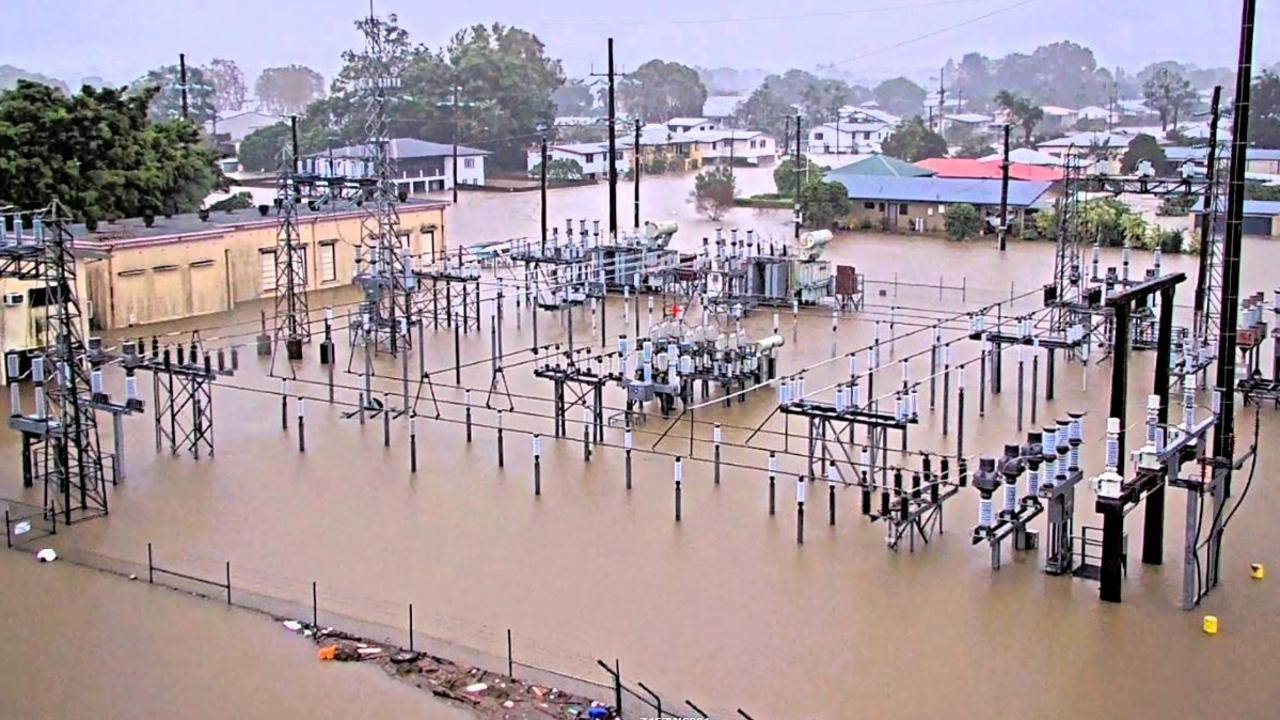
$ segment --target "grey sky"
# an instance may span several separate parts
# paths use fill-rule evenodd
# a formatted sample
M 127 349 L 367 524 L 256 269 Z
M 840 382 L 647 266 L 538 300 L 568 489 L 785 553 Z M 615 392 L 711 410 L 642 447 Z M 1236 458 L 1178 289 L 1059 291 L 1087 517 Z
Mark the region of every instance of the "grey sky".
M 699 4 L 666 0 L 637 3 L 602 3 L 587 0 L 426 2 L 410 0 L 375 0 L 378 14 L 396 12 L 414 39 L 438 48 L 457 29 L 476 22 L 500 21 L 534 30 L 572 76 L 602 68 L 606 36 L 615 36 L 619 64 L 631 67 L 653 57 L 711 67 L 814 68 L 817 64 L 860 57 L 841 66 L 858 76 L 920 75 L 971 49 L 995 56 L 1066 38 L 1091 47 L 1103 65 L 1135 69 L 1154 60 L 1175 59 L 1204 66 L 1235 66 L 1241 0 L 778 0 L 705 0 Z M 291 63 L 309 64 L 330 79 L 340 63 L 339 52 L 359 42 L 351 21 L 368 10 L 368 0 L 213 0 L 6 0 L 7 11 L 0 21 L 0 62 L 77 81 L 83 75 L 100 75 L 120 84 L 185 52 L 194 65 L 218 56 L 237 60 L 251 85 L 261 68 Z M 1280 60 L 1280 0 L 1259 0 L 1254 61 L 1270 64 Z M 920 41 L 882 49 L 990 13 L 994 15 Z

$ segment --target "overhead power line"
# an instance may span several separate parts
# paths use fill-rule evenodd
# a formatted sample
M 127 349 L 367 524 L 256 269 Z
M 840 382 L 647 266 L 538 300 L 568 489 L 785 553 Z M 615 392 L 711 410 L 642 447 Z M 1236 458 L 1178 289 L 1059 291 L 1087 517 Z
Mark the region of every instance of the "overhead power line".
M 570 25 L 599 25 L 615 27 L 701 25 L 713 25 L 760 22 L 774 22 L 796 20 L 829 18 L 919 9 L 984 2 L 986 0 L 931 0 L 923 2 L 918 2 L 841 10 L 806 13 L 797 13 L 736 17 L 637 20 L 574 19 L 550 20 L 537 20 L 535 24 L 545 26 Z
M 847 58 L 821 65 L 825 68 L 832 68 L 896 49 L 949 32 L 1013 10 L 1030 4 L 1038 0 L 1021 0 L 1021 1 L 929 32 Z

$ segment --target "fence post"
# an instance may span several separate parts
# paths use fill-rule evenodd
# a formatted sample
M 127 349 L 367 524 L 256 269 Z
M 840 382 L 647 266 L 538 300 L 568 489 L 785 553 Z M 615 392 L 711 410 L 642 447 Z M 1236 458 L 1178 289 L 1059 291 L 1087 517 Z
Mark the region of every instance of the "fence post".
M 512 635 L 512 631 L 509 627 L 507 630 L 507 648 L 508 670 L 508 676 L 514 679 L 514 671 Z
M 227 604 L 228 606 L 232 605 L 231 576 L 231 566 L 229 560 L 225 562 L 227 599 Z
M 414 620 L 413 603 L 409 602 L 408 605 L 409 640 L 409 649 L 411 652 L 415 651 L 414 636 Z
M 6 508 L 5 515 L 5 523 L 6 545 L 7 548 L 12 548 L 11 538 L 10 531 L 10 515 L 8 510 Z
M 152 544 L 148 541 L 147 546 L 148 572 L 148 580 L 149 584 L 154 584 L 154 568 L 153 559 Z
M 313 615 L 313 620 L 312 625 L 314 629 L 318 629 L 318 614 L 317 591 L 317 582 L 313 580 L 312 585 Z

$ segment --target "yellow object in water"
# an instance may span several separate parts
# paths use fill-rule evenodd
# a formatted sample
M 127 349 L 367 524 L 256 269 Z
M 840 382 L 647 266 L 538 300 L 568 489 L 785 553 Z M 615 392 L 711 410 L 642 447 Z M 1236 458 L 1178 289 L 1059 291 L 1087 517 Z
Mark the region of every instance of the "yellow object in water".
M 1207 634 L 1212 635 L 1217 634 L 1219 626 L 1218 619 L 1215 615 L 1206 615 L 1203 619 L 1203 631 Z
M 1263 564 L 1259 563 L 1253 563 L 1251 566 L 1251 577 L 1254 579 L 1263 579 L 1265 576 L 1265 568 Z

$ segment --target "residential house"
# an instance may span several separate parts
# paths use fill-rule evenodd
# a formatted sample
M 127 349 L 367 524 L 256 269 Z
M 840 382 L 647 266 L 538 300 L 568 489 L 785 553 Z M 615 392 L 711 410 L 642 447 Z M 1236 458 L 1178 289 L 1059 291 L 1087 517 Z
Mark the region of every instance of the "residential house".
M 731 122 L 742 105 L 747 101 L 749 96 L 743 95 L 725 95 L 723 96 L 709 96 L 703 106 L 703 117 L 718 123 L 722 126 Z
M 731 163 L 735 165 L 761 165 L 773 163 L 777 158 L 779 149 L 775 139 L 763 132 L 750 130 L 703 130 L 684 133 L 698 143 L 703 163 Z
M 938 178 L 1002 179 L 1003 173 L 1001 159 L 997 155 L 994 161 L 959 158 L 930 158 L 915 162 L 916 166 L 932 172 Z M 1009 174 L 1011 180 L 1028 181 L 1041 181 L 1054 182 L 1062 179 L 1063 173 L 1060 167 L 1021 164 L 1010 161 Z
M 1280 149 L 1248 148 L 1246 152 L 1246 172 L 1267 175 L 1280 175 Z
M 1083 121 L 1087 121 L 1093 123 L 1107 124 L 1108 123 L 1115 124 L 1119 119 L 1118 114 L 1114 114 L 1106 108 L 1095 106 L 1087 106 L 1075 111 L 1075 122 L 1079 123 Z
M 255 111 L 246 111 L 224 117 L 215 117 L 211 120 L 204 123 L 205 130 L 211 136 L 222 136 L 237 146 L 250 134 L 257 130 L 272 126 L 285 121 L 282 117 Z
M 1078 119 L 1078 111 L 1065 107 L 1049 105 L 1045 105 L 1040 108 L 1043 112 L 1043 118 L 1037 127 L 1041 132 L 1061 132 L 1073 128 Z
M 966 138 L 987 135 L 998 129 L 998 125 L 994 117 L 978 113 L 955 113 L 943 115 L 938 124 L 938 132 L 948 138 Z
M 1119 160 L 1135 136 L 1101 131 L 1085 131 L 1047 141 L 1038 144 L 1037 150 L 1048 155 L 1064 160 L 1070 156 L 1087 161 L 1092 165 L 1091 169 L 1112 174 L 1117 173 L 1119 169 Z
M 1012 149 L 1009 156 L 1010 162 L 1019 164 L 1046 167 L 1061 167 L 1063 163 L 1061 157 L 1050 155 L 1031 148 L 1024 147 Z M 995 153 L 979 158 L 981 162 L 999 162 L 1003 160 L 1002 153 Z
M 849 154 L 881 153 L 884 142 L 892 132 L 893 126 L 881 121 L 861 122 L 846 122 L 842 120 L 832 123 L 827 123 L 811 127 L 808 131 L 808 153 L 813 154 Z
M 924 177 L 895 177 L 854 174 L 846 168 L 829 173 L 826 179 L 844 184 L 855 208 L 846 222 L 856 226 L 871 225 L 887 231 L 944 232 L 948 208 L 961 203 L 972 205 L 984 216 L 995 217 L 1001 202 L 1001 180 Z M 1046 196 L 1051 186 L 1050 182 L 1010 181 L 1008 191 L 1008 204 L 1011 224 L 1021 228 L 1029 215 L 1047 202 Z
M 854 162 L 842 166 L 839 170 L 842 174 L 851 175 L 886 177 L 926 177 L 934 175 L 932 171 L 890 156 L 878 154 L 869 154 Z
M 1270 237 L 1280 236 L 1280 201 L 1271 201 L 1249 200 L 1245 199 L 1243 209 L 1242 230 L 1243 234 Z M 1204 211 L 1196 208 L 1197 226 Z M 1225 203 L 1219 205 L 1221 213 Z
M 900 117 L 879 109 L 877 103 L 873 101 L 859 106 L 845 106 L 841 107 L 838 114 L 844 120 L 854 123 L 884 123 L 894 128 L 902 122 Z
M 677 117 L 669 119 L 664 126 L 673 133 L 685 133 L 693 131 L 701 131 L 717 129 L 719 126 L 716 121 L 708 118 L 702 117 L 695 118 L 691 117 Z
M 567 160 L 576 162 L 582 169 L 583 177 L 587 179 L 603 179 L 608 177 L 608 142 L 587 142 L 583 143 L 556 143 L 548 146 L 548 161 Z M 619 177 L 627 172 L 631 164 L 628 151 L 630 144 L 624 145 L 620 139 L 615 149 L 615 167 Z M 528 151 L 526 159 L 528 171 L 533 172 L 541 162 L 541 149 L 536 146 Z
M 702 156 L 702 146 L 696 139 L 685 133 L 674 131 L 662 124 L 651 124 L 641 127 L 640 155 L 642 168 L 654 168 L 660 163 L 664 168 L 685 171 L 696 169 L 701 166 Z M 630 148 L 634 142 L 632 138 L 626 138 L 625 145 Z
M 396 170 L 394 181 L 401 191 L 414 194 L 453 189 L 455 184 L 453 159 L 455 151 L 454 145 L 407 138 L 394 138 L 387 142 L 387 153 L 394 162 Z M 359 145 L 337 148 L 304 156 L 301 160 L 302 171 L 326 177 L 365 177 L 372 174 L 369 145 Z M 457 186 L 483 186 L 485 182 L 485 157 L 492 154 L 488 151 L 464 146 L 457 146 Z

